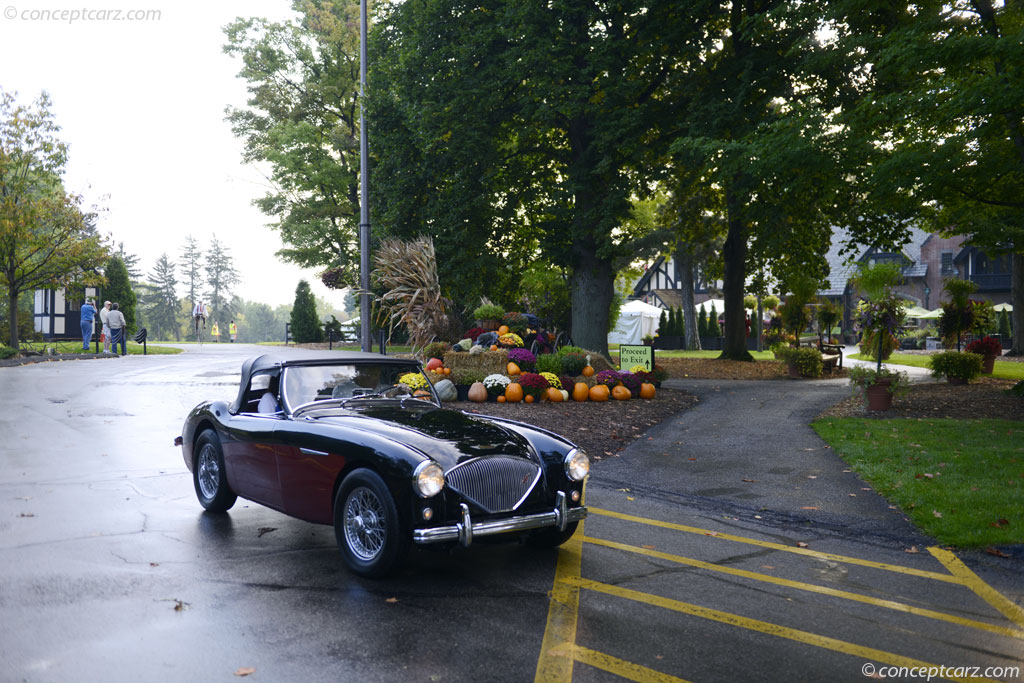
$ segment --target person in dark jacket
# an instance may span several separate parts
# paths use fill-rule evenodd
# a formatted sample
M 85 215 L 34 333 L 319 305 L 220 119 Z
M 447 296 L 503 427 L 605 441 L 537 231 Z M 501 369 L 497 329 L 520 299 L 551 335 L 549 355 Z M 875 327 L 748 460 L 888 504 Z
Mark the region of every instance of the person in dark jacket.
M 91 300 L 87 300 L 81 309 L 81 327 L 83 342 L 83 351 L 87 353 L 90 349 L 90 344 L 94 329 L 94 321 L 98 311 Z

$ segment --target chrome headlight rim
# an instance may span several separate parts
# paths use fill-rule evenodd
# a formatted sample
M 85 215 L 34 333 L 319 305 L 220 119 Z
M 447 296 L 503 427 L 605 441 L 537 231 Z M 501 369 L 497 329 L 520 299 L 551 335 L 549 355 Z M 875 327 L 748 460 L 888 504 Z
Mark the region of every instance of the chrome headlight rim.
M 440 465 L 433 461 L 428 460 L 418 464 L 413 473 L 412 482 L 413 487 L 419 497 L 426 499 L 433 497 L 439 494 L 443 489 L 445 485 L 444 472 Z
M 588 455 L 581 449 L 575 448 L 568 452 L 563 461 L 563 466 L 566 476 L 570 481 L 579 482 L 583 481 L 589 475 L 590 467 L 590 460 Z

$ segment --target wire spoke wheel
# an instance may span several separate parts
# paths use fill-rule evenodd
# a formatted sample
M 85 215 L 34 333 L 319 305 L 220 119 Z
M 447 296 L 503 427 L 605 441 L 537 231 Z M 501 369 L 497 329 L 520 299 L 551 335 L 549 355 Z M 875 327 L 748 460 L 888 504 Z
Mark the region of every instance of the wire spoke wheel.
M 346 499 L 344 513 L 344 529 L 346 542 L 354 554 L 363 561 L 373 561 L 381 552 L 387 539 L 386 514 L 383 504 L 373 491 L 365 487 L 359 487 L 350 492 Z
M 220 468 L 216 450 L 212 443 L 205 443 L 199 454 L 197 465 L 198 471 L 197 479 L 203 496 L 210 499 L 214 498 L 218 493 L 220 478 Z

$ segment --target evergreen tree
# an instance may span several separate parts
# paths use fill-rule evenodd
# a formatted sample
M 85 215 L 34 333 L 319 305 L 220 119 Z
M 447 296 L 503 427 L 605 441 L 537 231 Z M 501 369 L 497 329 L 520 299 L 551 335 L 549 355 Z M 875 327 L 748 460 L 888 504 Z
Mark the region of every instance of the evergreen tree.
M 159 339 L 169 339 L 173 337 L 176 342 L 181 340 L 181 329 L 178 311 L 180 306 L 176 292 L 177 281 L 175 275 L 175 266 L 165 251 L 157 260 L 153 270 L 149 276 L 152 286 L 152 292 L 145 307 L 146 316 L 152 338 Z
M 712 304 L 708 319 L 707 328 L 709 337 L 717 337 L 721 336 L 721 330 L 718 321 L 718 315 L 715 304 L 713 302 Z
M 207 279 L 207 302 L 210 310 L 208 325 L 218 324 L 223 335 L 227 333 L 228 326 L 234 314 L 233 297 L 232 289 L 240 280 L 237 270 L 233 267 L 233 259 L 230 255 L 227 248 L 213 235 L 205 268 Z
M 183 283 L 186 287 L 186 294 L 190 311 L 196 305 L 202 286 L 201 262 L 202 253 L 197 240 L 190 235 L 188 235 L 180 254 L 179 261 Z
M 662 315 L 666 317 L 666 324 L 664 327 L 664 335 L 673 336 L 676 334 L 676 329 L 675 308 L 669 307 L 667 314 L 663 313 Z
M 1011 336 L 1010 318 L 1006 310 L 1002 310 L 999 315 L 999 332 L 1001 343 L 1005 345 Z
M 662 310 L 659 321 L 658 334 L 660 336 L 666 336 L 670 335 L 670 330 L 668 326 L 668 316 L 666 311 Z
M 305 280 L 300 280 L 296 288 L 295 299 L 290 321 L 292 338 L 295 343 L 314 343 L 322 341 L 322 329 L 318 318 L 315 301 L 309 285 Z
M 126 320 L 127 334 L 134 334 L 136 326 L 136 296 L 131 286 L 128 273 L 124 263 L 119 256 L 113 256 L 107 261 L 104 274 L 107 280 L 107 285 L 103 289 L 104 299 L 117 303 Z
M 675 325 L 674 336 L 685 337 L 685 316 L 684 311 L 681 307 L 676 309 L 675 320 Z
M 698 316 L 698 334 L 700 338 L 709 337 L 708 328 L 708 319 L 705 307 L 701 305 Z
M 142 275 L 139 265 L 139 258 L 137 254 L 128 253 L 125 249 L 124 242 L 119 242 L 116 251 L 116 255 L 120 257 L 123 262 L 129 278 L 129 282 L 137 282 L 141 281 Z

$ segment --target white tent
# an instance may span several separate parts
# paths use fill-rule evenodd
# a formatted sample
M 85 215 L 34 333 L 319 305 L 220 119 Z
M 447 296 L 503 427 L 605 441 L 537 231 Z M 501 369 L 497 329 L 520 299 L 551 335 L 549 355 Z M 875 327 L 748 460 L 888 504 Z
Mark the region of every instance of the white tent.
M 607 335 L 608 344 L 642 344 L 644 336 L 653 336 L 658 328 L 662 309 L 639 300 L 632 300 L 620 307 L 620 315 L 615 329 Z

